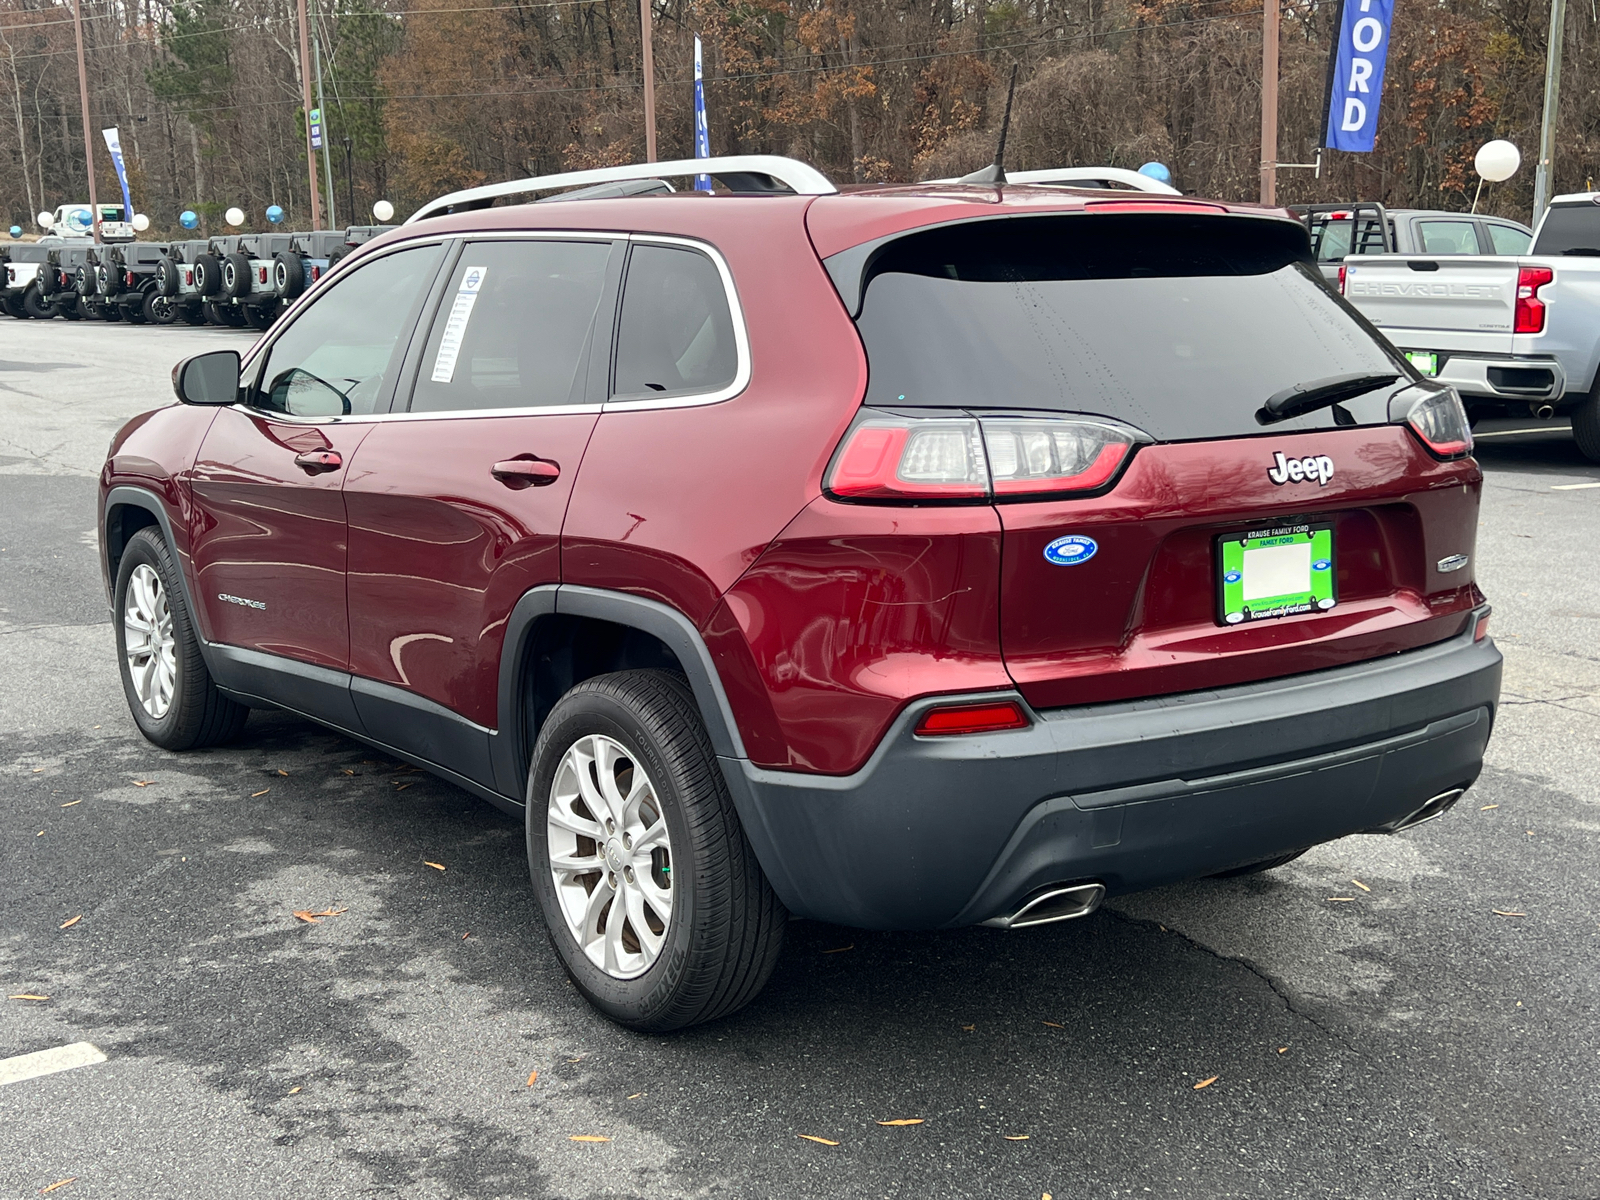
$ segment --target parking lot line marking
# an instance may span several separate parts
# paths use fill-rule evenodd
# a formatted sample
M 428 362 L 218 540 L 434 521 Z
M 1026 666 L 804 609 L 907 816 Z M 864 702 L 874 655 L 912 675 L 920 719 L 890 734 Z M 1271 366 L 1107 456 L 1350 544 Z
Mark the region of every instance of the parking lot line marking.
M 90 1043 L 80 1042 L 0 1060 L 0 1086 L 57 1073 L 106 1061 L 106 1055 Z
M 1481 433 L 1474 433 L 1474 440 L 1485 438 L 1498 437 L 1538 433 L 1557 433 L 1570 431 L 1568 426 L 1546 426 L 1542 427 L 1492 431 Z
M 1552 485 L 1551 490 L 1576 490 L 1596 488 L 1600 488 L 1600 482 L 1589 482 L 1585 483 L 1562 485 Z

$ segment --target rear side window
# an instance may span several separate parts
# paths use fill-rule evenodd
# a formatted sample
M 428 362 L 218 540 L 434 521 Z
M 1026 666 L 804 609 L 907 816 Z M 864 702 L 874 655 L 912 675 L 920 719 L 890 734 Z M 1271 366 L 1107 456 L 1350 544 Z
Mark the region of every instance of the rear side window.
M 1495 255 L 1516 256 L 1526 254 L 1532 239 L 1529 233 L 1514 227 L 1491 223 L 1487 225 L 1491 239 Z
M 1479 248 L 1475 223 L 1467 220 L 1425 220 L 1418 222 L 1419 237 L 1422 252 L 1431 255 L 1458 255 L 1479 254 Z
M 1549 208 L 1539 229 L 1533 253 L 1540 255 L 1600 256 L 1600 206 L 1592 203 L 1556 205 Z
M 733 383 L 738 371 L 738 353 L 732 316 L 720 272 L 707 254 L 687 247 L 637 243 L 631 249 L 620 314 L 613 393 L 617 400 L 682 396 L 714 392 Z
M 462 251 L 436 315 L 412 395 L 410 412 L 422 412 L 533 408 L 582 403 L 586 397 L 590 339 L 603 293 L 612 243 L 524 239 L 469 243 Z
M 870 266 L 858 327 L 869 359 L 868 404 L 882 406 L 1015 408 L 1097 414 L 1127 421 L 1161 440 L 1199 439 L 1265 432 L 1255 415 L 1269 396 L 1292 386 L 1353 373 L 1410 375 L 1363 320 L 1327 289 L 1312 259 L 1304 228 L 1286 221 L 1242 217 L 1090 213 L 988 221 L 937 228 L 892 241 Z M 1274 424 L 1273 430 L 1387 421 L 1383 400 L 1362 399 Z

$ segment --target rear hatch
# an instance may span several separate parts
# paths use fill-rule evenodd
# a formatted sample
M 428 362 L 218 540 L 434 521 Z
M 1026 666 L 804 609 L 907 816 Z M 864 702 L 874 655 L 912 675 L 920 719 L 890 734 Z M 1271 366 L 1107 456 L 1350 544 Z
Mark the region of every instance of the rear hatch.
M 1461 632 L 1479 596 L 1470 571 L 1480 479 L 1458 398 L 1418 376 L 1322 282 L 1302 228 L 1287 220 L 1174 207 L 1172 212 L 1131 211 L 1112 202 L 1073 213 L 970 222 L 909 233 L 879 248 L 864 267 L 858 326 L 870 364 L 864 410 L 829 469 L 829 494 L 850 503 L 992 503 L 1003 525 L 999 628 L 1005 666 L 1029 702 L 1043 708 L 1203 689 L 1315 670 L 1405 650 Z

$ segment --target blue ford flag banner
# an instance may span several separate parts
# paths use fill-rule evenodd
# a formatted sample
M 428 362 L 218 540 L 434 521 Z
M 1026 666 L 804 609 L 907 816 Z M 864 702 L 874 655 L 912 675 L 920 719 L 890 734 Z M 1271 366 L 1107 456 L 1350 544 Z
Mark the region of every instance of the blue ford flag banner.
M 108 129 L 103 129 L 102 133 L 113 163 L 122 191 L 124 206 L 122 221 L 132 221 L 133 210 L 124 160 L 120 144 L 119 130 L 116 126 Z
M 709 158 L 709 143 L 704 96 L 702 68 L 702 46 L 700 37 L 696 34 L 694 42 L 694 84 L 695 158 Z M 695 182 L 695 190 L 710 192 L 712 188 L 710 175 L 697 175 Z
M 1337 39 L 1330 64 L 1326 147 L 1357 152 L 1371 152 L 1374 147 L 1390 33 L 1394 0 L 1342 0 Z

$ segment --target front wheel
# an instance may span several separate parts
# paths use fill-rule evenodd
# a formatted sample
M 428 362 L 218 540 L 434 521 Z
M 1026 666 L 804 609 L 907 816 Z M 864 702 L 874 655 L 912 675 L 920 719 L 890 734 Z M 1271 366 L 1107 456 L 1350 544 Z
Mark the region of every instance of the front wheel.
M 686 679 L 671 671 L 633 670 L 595 677 L 576 686 L 556 703 L 539 734 L 530 771 L 525 822 L 530 868 L 551 941 L 577 987 L 595 1007 L 620 1025 L 661 1033 L 726 1016 L 751 1001 L 769 978 L 781 949 L 787 915 L 767 882 L 741 827 Z
M 113 600 L 120 673 L 130 711 L 141 733 L 154 744 L 168 750 L 184 750 L 222 743 L 238 735 L 250 710 L 220 693 L 203 661 L 178 576 L 178 567 L 162 537 L 148 526 L 130 539 L 119 564 Z

